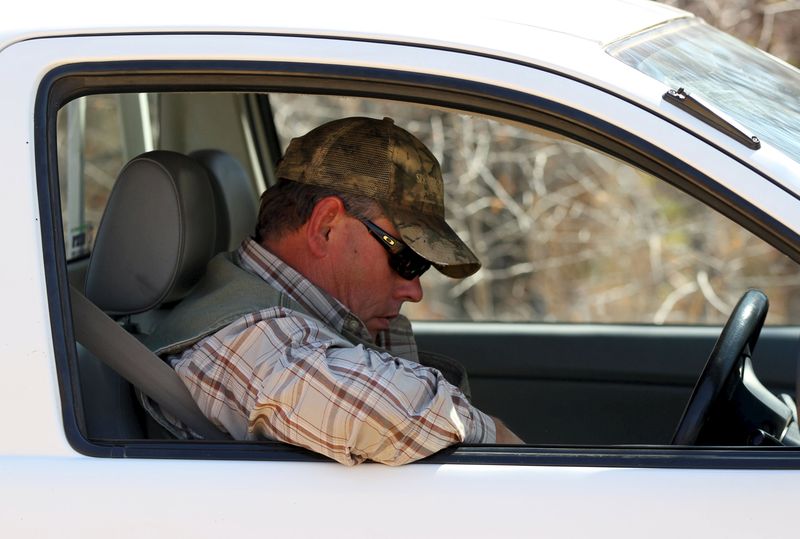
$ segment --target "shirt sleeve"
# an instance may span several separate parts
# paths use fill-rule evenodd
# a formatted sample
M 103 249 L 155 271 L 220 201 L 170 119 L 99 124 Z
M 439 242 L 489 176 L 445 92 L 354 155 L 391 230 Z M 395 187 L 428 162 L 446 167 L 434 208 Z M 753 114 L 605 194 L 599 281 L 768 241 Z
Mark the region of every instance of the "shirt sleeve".
M 472 406 L 458 389 L 445 380 L 438 371 L 401 358 L 350 344 L 334 335 L 309 326 L 296 318 L 287 317 L 262 322 L 248 330 L 262 333 L 261 339 L 251 340 L 273 350 L 280 348 L 282 353 L 273 361 L 259 361 L 252 381 L 259 390 L 249 414 L 249 433 L 301 446 L 330 457 L 346 465 L 352 465 L 369 460 L 391 465 L 400 465 L 423 458 L 456 443 L 495 443 L 495 426 L 493 420 Z M 269 354 L 260 346 L 250 347 L 249 354 Z

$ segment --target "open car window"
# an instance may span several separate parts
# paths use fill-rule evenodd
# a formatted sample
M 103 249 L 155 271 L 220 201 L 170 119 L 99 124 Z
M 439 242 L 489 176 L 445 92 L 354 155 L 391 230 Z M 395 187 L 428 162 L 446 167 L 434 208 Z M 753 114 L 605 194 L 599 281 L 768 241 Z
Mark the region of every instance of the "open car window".
M 430 272 L 424 276 L 425 299 L 403 311 L 414 322 L 421 346 L 456 357 L 468 368 L 476 406 L 501 417 L 531 445 L 610 446 L 669 444 L 697 374 L 718 333 L 743 291 L 754 286 L 763 289 L 772 300 L 768 325 L 796 324 L 800 315 L 800 278 L 796 263 L 742 227 L 657 176 L 546 128 L 445 107 L 372 98 L 274 92 L 267 94 L 139 93 L 134 101 L 117 94 L 90 95 L 68 103 L 59 112 L 57 134 L 64 240 L 72 281 L 81 284 L 97 227 L 117 174 L 127 160 L 145 150 L 164 149 L 186 153 L 224 147 L 246 169 L 255 194 L 270 180 L 276 156 L 293 138 L 328 120 L 350 115 L 389 116 L 428 145 L 443 165 L 449 223 L 483 261 L 482 271 L 460 282 Z M 168 437 L 143 411 L 132 388 L 125 388 L 127 412 L 118 417 L 103 407 L 100 387 L 114 377 L 105 368 L 83 362 L 81 385 L 87 429 L 98 428 L 95 439 Z M 146 314 L 120 321 L 145 336 L 159 320 Z M 777 393 L 790 391 L 782 367 L 768 382 Z M 132 430 L 107 428 L 116 421 L 137 423 Z M 205 125 L 201 113 L 211 102 L 215 112 Z M 784 348 L 794 332 L 776 336 Z M 214 129 L 214 137 L 203 138 L 203 129 Z M 235 116 L 220 124 L 224 110 Z

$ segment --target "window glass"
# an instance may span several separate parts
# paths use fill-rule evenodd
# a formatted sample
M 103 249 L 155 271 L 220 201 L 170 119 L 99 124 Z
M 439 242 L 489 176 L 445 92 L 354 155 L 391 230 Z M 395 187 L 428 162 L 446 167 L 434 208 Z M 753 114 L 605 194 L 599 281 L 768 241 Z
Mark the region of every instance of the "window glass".
M 800 71 L 700 21 L 688 19 L 674 22 L 637 35 L 614 44 L 607 50 L 612 56 L 674 89 L 684 88 L 689 94 L 697 94 L 737 121 L 761 139 L 775 145 L 796 161 L 800 161 L 800 98 L 796 89 L 800 83 Z
M 749 232 L 670 185 L 627 164 L 550 133 L 492 119 L 423 106 L 367 99 L 293 95 L 272 95 L 276 124 L 284 150 L 289 140 L 328 120 L 349 115 L 390 116 L 429 146 L 443 165 L 448 221 L 483 261 L 482 271 L 462 281 L 445 278 L 432 269 L 422 279 L 426 296 L 420 304 L 407 306 L 406 314 L 416 320 L 496 320 L 500 321 L 713 324 L 723 323 L 741 294 L 749 287 L 761 288 L 771 297 L 770 324 L 796 323 L 800 318 L 800 277 L 795 263 Z

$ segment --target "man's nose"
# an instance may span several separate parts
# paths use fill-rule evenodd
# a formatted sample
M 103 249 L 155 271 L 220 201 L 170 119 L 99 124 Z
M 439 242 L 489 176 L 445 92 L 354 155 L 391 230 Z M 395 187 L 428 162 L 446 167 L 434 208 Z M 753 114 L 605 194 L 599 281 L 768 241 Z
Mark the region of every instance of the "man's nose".
M 396 291 L 396 297 L 401 300 L 415 303 L 420 301 L 423 297 L 423 292 L 419 276 L 416 277 L 412 280 L 408 280 L 398 276 Z

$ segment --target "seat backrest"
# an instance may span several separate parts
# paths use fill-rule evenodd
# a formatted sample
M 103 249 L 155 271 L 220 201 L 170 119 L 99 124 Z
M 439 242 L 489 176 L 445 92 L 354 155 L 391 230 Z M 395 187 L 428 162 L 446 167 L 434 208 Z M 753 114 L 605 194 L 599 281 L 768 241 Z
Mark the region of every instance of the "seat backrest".
M 213 149 L 193 151 L 189 156 L 202 164 L 208 170 L 215 195 L 218 222 L 217 239 L 217 250 L 221 252 L 235 250 L 244 238 L 253 234 L 256 223 L 259 203 L 258 194 L 249 175 L 239 161 L 224 151 Z
M 217 251 L 217 222 L 214 192 L 207 170 L 193 159 L 175 152 L 153 151 L 135 157 L 122 169 L 115 184 L 99 227 L 86 275 L 85 295 L 96 305 L 110 315 L 119 317 L 148 312 L 183 298 L 201 277 L 208 262 Z M 143 436 L 144 424 L 139 419 L 142 415 L 131 386 L 115 372 L 83 348 L 79 348 L 79 370 L 85 420 L 89 436 L 96 438 L 135 438 Z

